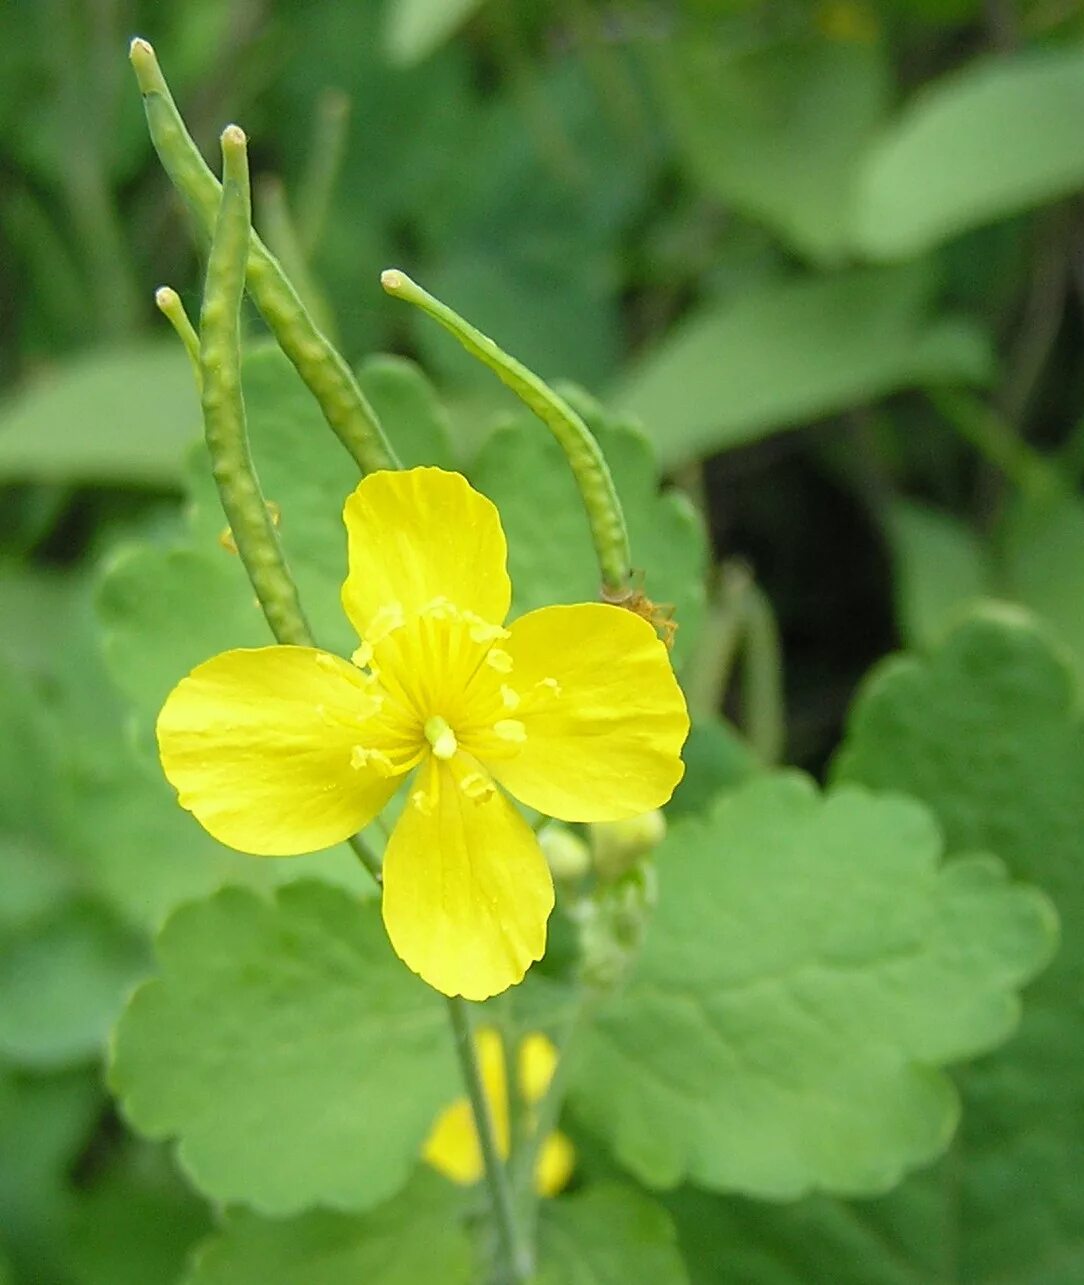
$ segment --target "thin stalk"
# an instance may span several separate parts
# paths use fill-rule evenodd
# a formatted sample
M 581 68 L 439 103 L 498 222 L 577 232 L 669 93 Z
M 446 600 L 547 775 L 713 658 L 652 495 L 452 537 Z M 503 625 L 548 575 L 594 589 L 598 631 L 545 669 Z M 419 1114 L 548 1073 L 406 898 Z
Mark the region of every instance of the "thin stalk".
M 518 1155 L 512 1173 L 513 1184 L 529 1235 L 533 1237 L 538 1201 L 534 1178 L 542 1146 L 557 1127 L 567 1092 L 571 1065 L 569 1052 L 580 1031 L 603 998 L 599 991 L 583 983 L 557 1043 L 557 1060 L 554 1072 L 546 1091 L 533 1111 L 533 1127 Z
M 347 94 L 337 89 L 326 89 L 318 101 L 316 121 L 306 170 L 299 188 L 297 225 L 300 242 L 307 258 L 311 259 L 320 242 L 345 153 L 350 114 L 350 100 Z
M 781 647 L 775 617 L 767 597 L 751 579 L 744 594 L 745 639 L 744 644 L 743 689 L 744 725 L 749 742 L 764 764 L 773 765 L 781 760 L 785 742 L 785 723 Z
M 1021 438 L 1012 425 L 974 395 L 960 390 L 930 389 L 927 395 L 936 409 L 949 424 L 1024 493 L 1031 494 L 1044 491 L 1050 483 L 1052 470 L 1047 461 Z
M 690 714 L 694 721 L 707 719 L 719 714 L 741 644 L 745 625 L 745 598 L 752 578 L 748 568 L 738 561 L 720 566 L 717 585 L 694 649 L 683 671 L 683 684 Z
M 517 360 L 505 353 L 497 344 L 397 269 L 385 270 L 380 282 L 387 293 L 414 305 L 448 330 L 470 354 L 491 369 L 552 432 L 568 460 L 586 509 L 606 599 L 619 602 L 629 594 L 630 554 L 628 536 L 623 511 L 602 451 L 585 423 L 570 405 Z
M 501 1257 L 501 1285 L 525 1285 L 533 1273 L 533 1257 L 529 1245 L 522 1235 L 513 1200 L 507 1172 L 499 1151 L 492 1117 L 478 1061 L 468 1005 L 462 998 L 450 997 L 447 1002 L 456 1048 L 471 1107 L 484 1164 L 485 1174 Z
M 509 1129 L 509 1170 L 514 1169 L 516 1158 L 528 1135 L 529 1111 L 523 1092 L 520 1074 L 520 1034 L 514 1011 L 512 991 L 508 990 L 499 999 L 497 1009 L 499 1014 L 498 1029 L 504 1062 Z
M 161 313 L 167 318 L 184 347 L 192 366 L 197 388 L 202 398 L 203 380 L 200 351 L 200 339 L 185 310 L 182 300 L 176 291 L 169 287 L 164 286 L 155 291 L 155 303 Z
M 306 252 L 301 244 L 297 228 L 291 213 L 284 184 L 278 176 L 267 176 L 257 182 L 257 202 L 261 223 L 267 239 L 289 279 L 293 282 L 301 300 L 323 332 L 331 338 L 335 336 L 335 324 L 329 307 L 321 292 L 309 267 Z
M 320 405 L 327 422 L 363 472 L 395 467 L 399 464 L 375 414 L 344 359 L 315 324 L 278 262 L 249 226 L 245 275 L 247 287 L 280 345 Z M 131 43 L 130 58 L 140 86 L 152 142 L 174 186 L 184 195 L 199 225 L 208 235 L 215 224 L 222 191 L 188 132 L 174 102 L 150 44 L 138 38 Z

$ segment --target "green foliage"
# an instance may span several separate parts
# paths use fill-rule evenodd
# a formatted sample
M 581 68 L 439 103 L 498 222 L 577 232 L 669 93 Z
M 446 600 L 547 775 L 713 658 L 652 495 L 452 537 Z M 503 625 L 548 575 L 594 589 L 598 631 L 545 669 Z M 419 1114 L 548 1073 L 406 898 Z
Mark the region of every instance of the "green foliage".
M 388 53 L 394 63 L 408 65 L 422 60 L 437 49 L 481 4 L 483 0 L 390 0 L 386 14 L 385 40 Z
M 665 466 L 683 462 L 705 452 L 730 447 L 832 412 L 859 400 L 875 398 L 917 382 L 982 382 L 990 376 L 990 356 L 982 330 L 960 318 L 929 319 L 929 273 L 922 264 L 895 269 L 860 269 L 828 277 L 770 282 L 736 297 L 702 306 L 631 370 L 620 389 L 617 405 L 643 421 Z
M 912 104 L 870 153 L 863 169 L 857 219 L 858 243 L 875 258 L 904 258 L 920 253 L 963 230 L 1074 191 L 1084 180 L 1084 143 L 1073 123 L 1084 110 L 1084 54 L 1073 48 L 1039 52 L 977 65 L 932 87 Z
M 500 505 L 518 610 L 596 597 L 599 583 L 581 505 L 556 444 L 448 337 L 379 295 L 379 270 L 397 263 L 546 378 L 577 379 L 617 411 L 568 391 L 599 436 L 625 507 L 644 593 L 676 610 L 675 659 L 697 711 L 664 845 L 618 888 L 564 882 L 544 963 L 475 1022 L 557 1036 L 575 1010 L 583 939 L 609 931 L 629 973 L 608 998 L 592 995 L 568 1045 L 574 1185 L 537 1209 L 538 1282 L 790 1285 L 1068 1285 L 1084 1277 L 1084 1211 L 1073 1161 L 1084 1145 L 1081 1075 L 1084 595 L 1077 258 L 1084 22 L 1076 7 L 1041 3 L 695 0 L 676 6 L 406 1 L 325 5 L 0 5 L 0 298 L 0 507 L 0 1281 L 7 1285 L 482 1282 L 498 1257 L 487 1188 L 455 1189 L 417 1163 L 429 1125 L 462 1090 L 441 1005 L 389 954 L 371 880 L 346 847 L 300 860 L 253 859 L 218 845 L 177 805 L 155 759 L 152 728 L 163 697 L 190 667 L 221 650 L 271 641 L 239 561 L 221 545 L 224 523 L 197 434 L 199 407 L 187 361 L 151 305 L 153 287 L 168 280 L 194 305 L 203 263 L 153 157 L 122 49 L 132 30 L 151 38 L 201 144 L 231 118 L 249 130 L 258 164 L 283 178 L 279 211 L 294 258 L 404 463 L 462 467 Z M 259 338 L 249 311 L 244 383 L 255 459 L 319 642 L 347 656 L 356 643 L 338 604 L 346 557 L 340 508 L 358 473 L 286 359 Z M 758 763 L 745 738 L 774 759 L 773 701 L 783 692 L 797 763 L 819 773 L 862 672 L 900 638 L 921 653 L 886 661 L 861 688 L 827 791 Z M 737 569 L 783 645 L 753 683 L 735 675 L 724 576 Z M 115 1029 L 119 1116 L 100 1086 L 106 1037 L 159 932 L 159 964 Z M 1056 903 L 1064 938 L 1050 971 L 1017 997 L 1051 948 L 1045 893 Z M 651 1186 L 695 1182 L 650 1199 L 615 1164 Z
M 703 820 L 686 820 L 673 828 L 657 856 L 664 883 L 659 908 L 633 979 L 588 1034 L 573 1093 L 579 1115 L 610 1141 L 621 1161 L 646 1182 L 667 1187 L 687 1175 L 703 1186 L 790 1199 L 816 1188 L 852 1193 L 883 1191 L 946 1147 L 958 1114 L 951 1081 L 935 1068 L 994 1046 L 1012 1032 L 1019 1014 L 1014 991 L 1044 964 L 1054 940 L 1053 916 L 1040 894 L 1009 887 L 1001 863 L 980 851 L 941 865 L 941 838 L 929 813 L 910 801 L 843 788 L 822 799 L 807 779 L 782 774 L 758 779 L 722 799 Z
M 537 1285 L 605 1285 L 614 1280 L 630 1285 L 685 1285 L 688 1279 L 676 1246 L 673 1226 L 665 1211 L 633 1188 L 602 1184 L 550 1203 L 542 1211 L 539 1242 L 540 1266 Z
M 0 480 L 91 484 L 112 483 L 163 488 L 176 488 L 181 476 L 184 450 L 199 425 L 199 407 L 188 360 L 175 344 L 155 343 L 93 353 L 41 379 L 19 398 L 0 410 Z
M 846 43 L 806 37 L 742 48 L 722 38 L 712 41 L 699 31 L 662 45 L 656 58 L 676 140 L 697 177 L 713 195 L 754 218 L 761 219 L 813 262 L 836 263 L 847 259 L 853 240 L 852 220 L 858 165 L 887 107 L 888 79 L 883 50 L 873 43 Z
M 1018 496 L 1005 515 L 1001 546 L 1006 595 L 1032 609 L 1055 629 L 1060 640 L 1067 646 L 1078 680 L 1084 680 L 1084 506 L 1072 495 L 1056 493 L 1032 497 Z
M 151 1138 L 179 1137 L 182 1164 L 201 1190 L 219 1200 L 241 1200 L 268 1214 L 288 1214 L 319 1202 L 350 1210 L 367 1208 L 390 1196 L 405 1182 L 438 1110 L 452 1094 L 452 1050 L 441 1000 L 409 973 L 391 951 L 376 907 L 314 882 L 281 889 L 273 903 L 236 888 L 182 908 L 168 921 L 157 942 L 161 974 L 136 991 L 116 1032 L 111 1081 L 129 1119 Z
M 988 556 L 976 534 L 959 521 L 945 513 L 923 505 L 899 501 L 886 516 L 895 565 L 896 610 L 905 639 L 911 646 L 933 645 L 968 607 L 991 591 L 993 576 Z
M 1080 771 L 1084 742 L 1075 686 L 1062 659 L 1025 617 L 1001 611 L 961 626 L 928 662 L 903 657 L 890 662 L 872 679 L 855 708 L 836 774 L 878 788 L 905 789 L 933 807 L 954 847 L 995 846 L 1017 878 L 1036 879 L 1050 893 L 1062 921 L 1062 945 L 1052 967 L 1032 989 L 1019 1035 L 1006 1050 L 971 1067 L 961 1079 L 966 1105 L 962 1135 L 950 1161 L 929 1179 L 931 1193 L 904 1188 L 883 1215 L 901 1222 L 951 1185 L 956 1217 L 935 1240 L 915 1227 L 910 1235 L 911 1252 L 933 1269 L 951 1253 L 968 1280 L 1069 1281 L 1082 1267 L 1078 1238 L 1072 1230 L 1082 1216 L 1072 1175 L 1084 1114 L 1080 1079 L 1065 1070 L 1077 1060 L 1084 972 L 1084 909 L 1079 872 L 1084 855 L 1084 788 Z
M 362 1216 L 319 1210 L 288 1220 L 269 1222 L 247 1211 L 231 1210 L 220 1233 L 201 1248 L 184 1285 L 263 1285 L 272 1280 L 278 1285 L 412 1285 L 420 1281 L 439 1281 L 443 1285 L 471 1285 L 476 1279 L 472 1247 L 456 1218 L 463 1198 L 435 1175 L 419 1172 L 395 1199 Z

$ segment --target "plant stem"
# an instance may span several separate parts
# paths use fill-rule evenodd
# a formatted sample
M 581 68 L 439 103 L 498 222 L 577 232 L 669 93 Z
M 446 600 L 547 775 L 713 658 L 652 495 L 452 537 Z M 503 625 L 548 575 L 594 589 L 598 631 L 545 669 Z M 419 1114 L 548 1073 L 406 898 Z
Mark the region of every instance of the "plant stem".
M 574 409 L 539 378 L 474 327 L 400 271 L 392 268 L 382 273 L 381 284 L 387 293 L 415 305 L 449 331 L 470 354 L 490 368 L 552 432 L 568 460 L 586 509 L 606 599 L 619 602 L 629 593 L 630 551 L 624 515 L 606 461 L 594 436 Z
M 1048 488 L 1054 471 L 1047 461 L 1024 441 L 1010 424 L 974 395 L 962 390 L 928 390 L 927 394 L 937 411 L 988 460 L 998 467 L 1018 489 L 1027 494 L 1040 493 Z
M 246 284 L 280 345 L 320 405 L 326 420 L 363 472 L 395 467 L 398 463 L 375 414 L 344 359 L 315 324 L 282 269 L 250 226 L 247 244 Z M 130 56 L 142 93 L 149 129 L 156 150 L 173 184 L 185 197 L 199 225 L 210 234 L 220 202 L 220 187 L 185 127 L 149 43 L 139 38 L 132 41 Z
M 320 98 L 317 107 L 317 118 L 308 159 L 308 164 L 299 189 L 297 226 L 300 243 L 307 258 L 311 260 L 320 240 L 344 159 L 350 115 L 350 97 L 339 89 L 326 89 Z
M 745 623 L 745 597 L 752 579 L 750 570 L 743 564 L 737 561 L 725 563 L 719 568 L 716 587 L 694 649 L 683 672 L 683 684 L 691 716 L 695 722 L 717 716 L 721 711 L 735 660 L 741 645 Z
M 447 1002 L 456 1048 L 471 1107 L 485 1170 L 485 1176 L 502 1260 L 501 1285 L 524 1285 L 533 1273 L 532 1253 L 521 1232 L 514 1205 L 506 1168 L 499 1152 L 492 1117 L 479 1066 L 468 1005 L 462 998 L 450 997 Z
M 767 597 L 755 582 L 750 580 L 744 595 L 745 640 L 744 644 L 743 695 L 745 730 L 750 744 L 765 765 L 775 765 L 781 760 L 785 742 L 785 724 L 781 648 L 775 617 Z

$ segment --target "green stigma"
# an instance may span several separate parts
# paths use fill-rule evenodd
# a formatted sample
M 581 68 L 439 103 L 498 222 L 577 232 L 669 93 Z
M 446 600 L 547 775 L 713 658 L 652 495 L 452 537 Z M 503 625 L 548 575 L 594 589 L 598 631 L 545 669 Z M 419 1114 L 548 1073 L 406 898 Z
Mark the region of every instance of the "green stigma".
M 424 728 L 424 733 L 436 757 L 446 760 L 451 759 L 457 751 L 458 743 L 454 732 L 445 719 L 440 716 L 433 716 L 426 721 Z

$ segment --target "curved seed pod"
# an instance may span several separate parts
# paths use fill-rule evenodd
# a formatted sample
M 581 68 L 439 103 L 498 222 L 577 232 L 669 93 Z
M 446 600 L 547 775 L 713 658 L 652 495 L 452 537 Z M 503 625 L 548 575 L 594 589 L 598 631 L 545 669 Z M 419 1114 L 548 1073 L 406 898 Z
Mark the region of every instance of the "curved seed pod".
M 621 602 L 628 591 L 630 568 L 629 542 L 622 508 L 601 449 L 580 415 L 539 378 L 474 327 L 400 271 L 391 268 L 383 273 L 380 282 L 387 293 L 415 305 L 447 329 L 470 354 L 488 366 L 554 434 L 572 469 L 586 509 L 607 601 Z
M 219 496 L 239 554 L 277 642 L 311 646 L 312 637 L 255 472 L 248 444 L 246 418 L 241 384 L 240 317 L 251 214 L 246 139 L 243 130 L 232 124 L 222 133 L 223 175 L 222 198 L 211 245 L 200 323 L 199 361 L 202 386 L 201 396 L 206 440 Z

